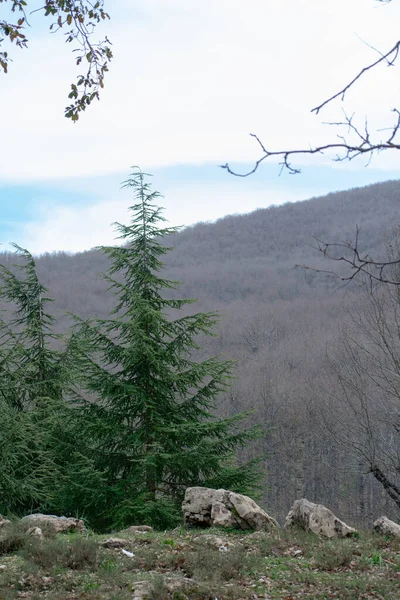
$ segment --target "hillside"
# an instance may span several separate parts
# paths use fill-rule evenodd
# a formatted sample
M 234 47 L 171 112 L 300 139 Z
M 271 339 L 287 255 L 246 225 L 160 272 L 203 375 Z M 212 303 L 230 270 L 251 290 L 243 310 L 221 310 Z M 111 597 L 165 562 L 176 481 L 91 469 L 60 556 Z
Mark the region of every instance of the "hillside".
M 266 482 L 264 496 L 265 505 L 279 517 L 286 513 L 294 497 L 301 496 L 324 503 L 356 522 L 365 521 L 377 516 L 376 511 L 394 515 L 394 507 L 359 463 L 327 438 L 318 421 L 319 401 L 314 385 L 324 367 L 326 349 L 332 344 L 349 306 L 359 298 L 358 285 L 343 286 L 337 279 L 296 267 L 299 263 L 322 269 L 331 269 L 332 265 L 312 247 L 314 236 L 328 243 L 354 239 L 356 225 L 361 229 L 360 246 L 373 256 L 383 255 L 382 239 L 398 222 L 400 181 L 391 181 L 292 204 L 258 210 L 249 214 L 228 216 L 213 223 L 200 223 L 171 236 L 169 245 L 175 248 L 166 256 L 166 276 L 182 282 L 178 295 L 199 298 L 194 310 L 220 310 L 221 316 L 218 337 L 202 340 L 203 353 L 221 353 L 237 360 L 237 373 L 231 391 L 222 398 L 217 412 L 224 415 L 250 408 L 256 411 L 252 419 L 265 426 L 265 438 L 247 452 L 265 455 Z M 65 253 L 45 254 L 38 259 L 38 271 L 52 298 L 59 331 L 66 331 L 69 321 L 66 311 L 85 317 L 106 317 L 113 306 L 113 299 L 99 274 L 106 269 L 106 258 L 94 250 L 72 255 Z M 2 254 L 1 261 L 8 264 L 15 260 L 11 255 Z

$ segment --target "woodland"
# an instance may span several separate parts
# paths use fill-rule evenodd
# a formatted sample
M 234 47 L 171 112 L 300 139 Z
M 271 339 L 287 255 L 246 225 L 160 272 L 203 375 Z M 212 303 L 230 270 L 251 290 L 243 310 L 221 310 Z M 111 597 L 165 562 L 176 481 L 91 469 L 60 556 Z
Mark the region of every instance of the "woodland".
M 321 251 L 321 242 L 350 245 L 358 229 L 358 242 L 365 255 L 385 259 L 397 257 L 398 233 L 396 229 L 400 183 L 393 181 L 240 215 L 230 215 L 214 223 L 199 223 L 179 231 L 155 227 L 162 214 L 153 204 L 159 198 L 136 172 L 127 182 L 140 201 L 131 209 L 136 221 L 118 227 L 121 245 L 74 254 L 59 252 L 33 257 L 24 250 L 1 254 L 2 336 L 1 340 L 2 402 L 5 426 L 0 433 L 1 473 L 0 512 L 22 514 L 28 510 L 57 510 L 87 518 L 91 526 L 103 530 L 143 520 L 160 527 L 177 522 L 177 508 L 184 485 L 205 483 L 251 493 L 280 521 L 297 497 L 323 503 L 355 525 L 363 527 L 383 513 L 397 521 L 400 514 L 400 447 L 399 396 L 400 366 L 398 286 L 381 284 L 363 276 L 348 280 L 347 263 L 333 261 Z M 142 417 L 123 399 L 139 397 L 131 371 L 144 367 L 134 354 L 142 321 L 131 321 L 138 272 L 134 256 L 143 255 L 143 241 L 150 234 L 150 278 L 156 310 L 141 314 L 156 321 L 168 339 L 185 339 L 174 362 L 158 358 L 155 388 L 166 399 L 166 388 L 194 398 L 193 389 L 203 390 L 201 402 L 183 416 L 173 403 L 157 414 L 157 439 L 146 438 L 137 425 Z M 35 347 L 38 320 L 29 318 L 35 297 L 45 334 Z M 53 368 L 42 378 L 38 355 Z M 191 377 L 177 381 L 184 364 Z M 169 329 L 175 323 L 189 330 Z M 128 377 L 117 384 L 114 375 Z M 21 455 L 15 459 L 15 447 L 21 448 Z M 27 456 L 32 469 L 26 473 Z M 176 299 L 197 299 L 195 303 Z

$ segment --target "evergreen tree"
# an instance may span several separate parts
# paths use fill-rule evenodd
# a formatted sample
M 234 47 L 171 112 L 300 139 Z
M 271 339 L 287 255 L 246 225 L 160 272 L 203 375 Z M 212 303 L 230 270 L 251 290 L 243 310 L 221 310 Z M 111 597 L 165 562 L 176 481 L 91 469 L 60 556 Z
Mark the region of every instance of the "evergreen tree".
M 76 351 L 76 338 L 72 335 L 68 340 L 52 331 L 55 320 L 47 311 L 47 304 L 53 300 L 47 297 L 47 290 L 39 280 L 33 256 L 26 250 L 14 244 L 20 260 L 12 270 L 0 264 L 0 296 L 9 308 L 8 322 L 0 321 L 0 409 L 2 416 L 2 425 L 0 431 L 0 512 L 23 514 L 34 509 L 57 511 L 66 514 L 84 514 L 85 510 L 94 510 L 101 497 L 100 491 L 103 485 L 102 474 L 96 470 L 89 452 L 88 440 L 79 428 L 75 409 L 67 402 L 68 392 L 72 384 Z M 62 344 L 63 348 L 58 350 L 53 346 Z
M 0 364 L 4 376 L 0 385 L 1 393 L 18 409 L 25 410 L 35 407 L 42 398 L 62 399 L 63 389 L 67 384 L 69 369 L 69 347 L 61 351 L 54 348 L 54 341 L 62 342 L 62 336 L 53 333 L 54 317 L 47 312 L 47 304 L 53 301 L 46 295 L 48 290 L 41 283 L 37 273 L 35 260 L 29 252 L 13 243 L 21 260 L 14 265 L 14 271 L 0 264 L 0 298 L 8 305 L 10 314 L 7 325 L 3 320 L 0 325 Z
M 44 447 L 42 437 L 32 412 L 23 412 L 10 405 L 8 401 L 0 397 L 1 424 L 0 431 L 0 514 L 23 514 L 41 505 L 48 497 L 49 483 L 54 473 L 53 463 L 50 454 Z
M 225 486 L 238 491 L 249 491 L 257 479 L 255 462 L 243 468 L 236 465 L 235 451 L 257 435 L 255 429 L 244 431 L 242 425 L 243 414 L 220 420 L 213 415 L 217 395 L 228 387 L 231 376 L 233 362 L 213 357 L 205 360 L 195 360 L 196 338 L 199 334 L 211 335 L 217 320 L 216 313 L 200 313 L 172 318 L 171 314 L 194 302 L 194 299 L 168 299 L 178 284 L 159 275 L 163 265 L 160 259 L 169 249 L 160 242 L 178 228 L 158 226 L 163 220 L 162 209 L 153 204 L 159 196 L 145 180 L 145 174 L 136 168 L 123 186 L 132 189 L 137 203 L 130 207 L 131 221 L 129 225 L 115 224 L 124 246 L 100 247 L 112 264 L 105 276 L 117 298 L 116 306 L 110 318 L 80 323 L 80 334 L 84 342 L 80 365 L 82 376 L 80 384 L 89 394 L 84 400 L 81 396 L 87 434 L 94 442 L 93 455 L 97 457 L 97 467 L 105 471 L 109 495 L 106 509 L 112 524 L 120 526 L 145 520 L 161 527 L 171 525 L 178 516 L 178 506 L 185 488 L 192 485 Z

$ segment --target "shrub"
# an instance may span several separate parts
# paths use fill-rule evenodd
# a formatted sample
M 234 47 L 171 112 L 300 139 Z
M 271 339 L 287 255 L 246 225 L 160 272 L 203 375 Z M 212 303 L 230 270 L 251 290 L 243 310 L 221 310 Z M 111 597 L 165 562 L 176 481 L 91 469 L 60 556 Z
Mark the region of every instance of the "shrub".
M 26 526 L 25 526 L 19 522 L 12 522 L 8 525 L 4 526 L 0 529 L 0 555 L 8 554 L 16 551 L 23 547 L 28 540 L 32 537 L 26 533 Z
M 340 567 L 348 567 L 353 557 L 353 549 L 351 544 L 347 540 L 345 541 L 326 542 L 314 551 L 314 562 L 317 568 L 325 570 L 333 570 Z
M 63 539 L 57 539 L 46 541 L 32 539 L 23 546 L 22 553 L 24 558 L 43 568 L 48 569 L 54 566 L 78 570 L 96 565 L 98 548 L 95 541 L 80 537 L 73 540 Z

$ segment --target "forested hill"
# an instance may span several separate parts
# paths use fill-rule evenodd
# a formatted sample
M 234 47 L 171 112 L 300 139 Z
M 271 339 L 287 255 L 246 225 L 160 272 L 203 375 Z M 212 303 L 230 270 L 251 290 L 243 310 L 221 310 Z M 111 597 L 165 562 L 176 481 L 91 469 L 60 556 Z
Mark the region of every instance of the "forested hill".
M 167 277 L 184 282 L 175 295 L 199 298 L 192 310 L 219 310 L 222 316 L 216 337 L 200 340 L 205 355 L 220 353 L 237 361 L 236 376 L 230 391 L 221 397 L 217 411 L 223 415 L 250 408 L 256 411 L 254 418 L 269 431 L 252 452 L 265 454 L 266 481 L 264 502 L 273 515 L 284 517 L 294 498 L 304 496 L 313 501 L 323 502 L 353 522 L 367 521 L 372 515 L 393 514 L 393 506 L 361 464 L 343 448 L 335 446 L 318 427 L 316 416 L 324 397 L 316 395 L 311 386 L 325 370 L 325 353 L 334 342 L 347 310 L 356 300 L 356 310 L 360 303 L 358 285 L 344 286 L 337 280 L 311 270 L 297 269 L 296 263 L 332 270 L 333 264 L 312 248 L 314 236 L 326 242 L 341 242 L 354 239 L 356 227 L 360 228 L 360 247 L 375 257 L 384 253 L 382 241 L 400 221 L 400 181 L 392 181 L 291 204 L 258 210 L 249 214 L 228 216 L 213 223 L 202 223 L 186 228 L 167 241 L 175 249 L 165 256 Z M 39 275 L 54 300 L 52 309 L 57 318 L 56 329 L 60 332 L 67 330 L 69 319 L 63 312 L 68 311 L 83 317 L 106 317 L 114 306 L 113 298 L 99 274 L 107 268 L 106 259 L 96 250 L 77 254 L 59 253 L 42 255 L 37 261 Z M 3 254 L 0 260 L 8 264 L 14 261 L 14 256 Z
M 338 284 L 310 271 L 296 270 L 296 265 L 301 264 L 328 269 L 333 267 L 314 249 L 315 237 L 326 242 L 341 242 L 355 239 L 356 227 L 360 227 L 360 248 L 374 255 L 381 253 L 383 233 L 391 230 L 398 218 L 400 206 L 400 181 L 392 181 L 343 192 L 332 193 L 324 197 L 257 210 L 249 214 L 228 216 L 213 223 L 201 223 L 185 229 L 172 240 L 176 250 L 168 256 L 168 263 L 177 279 L 185 281 L 194 295 L 210 295 L 219 300 L 228 301 L 249 296 L 262 297 L 269 300 L 286 299 L 315 293 L 315 289 L 332 291 Z
M 354 238 L 355 226 L 360 226 L 362 234 L 361 239 L 368 244 L 369 249 L 374 249 L 381 243 L 382 229 L 393 223 L 393 219 L 397 219 L 400 203 L 400 181 L 390 181 L 361 188 L 356 188 L 348 191 L 331 193 L 322 197 L 257 210 L 248 214 L 227 216 L 214 223 L 201 223 L 187 228 L 176 237 L 174 244 L 177 250 L 176 256 L 172 257 L 173 264 L 178 266 L 197 265 L 207 260 L 220 261 L 263 257 L 272 262 L 294 258 L 308 258 L 310 254 L 309 246 L 314 235 L 327 241 L 341 241 Z
M 180 293 L 199 298 L 199 307 L 222 308 L 225 304 L 240 300 L 285 301 L 329 293 L 338 288 L 339 282 L 312 271 L 295 268 L 298 263 L 331 270 L 332 264 L 312 247 L 315 237 L 327 242 L 354 240 L 356 227 L 360 228 L 360 247 L 374 256 L 380 253 L 383 236 L 397 223 L 400 207 L 400 181 L 391 181 L 345 192 L 339 192 L 305 201 L 260 209 L 248 214 L 228 216 L 213 223 L 201 223 L 184 229 L 178 234 L 170 237 L 168 243 L 175 249 L 166 255 L 167 275 L 183 283 Z M 95 250 L 71 255 L 61 252 L 43 255 L 38 261 L 38 267 L 44 283 L 48 285 L 59 309 L 75 312 L 83 316 L 104 316 L 110 309 L 112 300 L 105 291 L 106 285 L 97 275 L 106 269 L 106 259 Z M 2 260 L 8 262 L 10 258 L 3 255 Z

